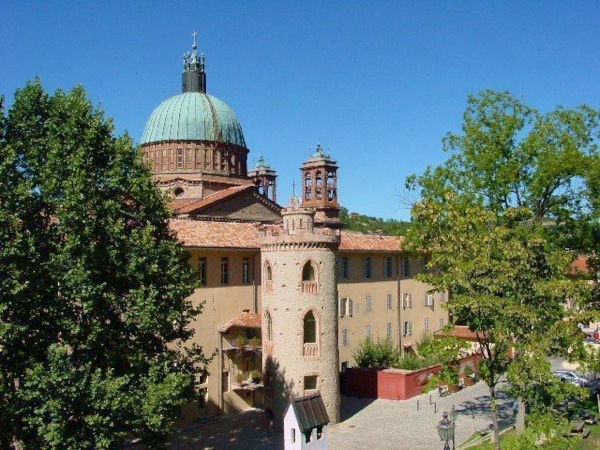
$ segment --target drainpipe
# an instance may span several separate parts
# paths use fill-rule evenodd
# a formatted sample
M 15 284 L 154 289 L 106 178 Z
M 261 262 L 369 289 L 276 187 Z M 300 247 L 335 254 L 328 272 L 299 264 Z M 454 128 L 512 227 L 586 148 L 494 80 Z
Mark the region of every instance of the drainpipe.
M 254 313 L 258 313 L 258 292 L 257 294 L 258 287 L 256 283 L 256 268 L 255 259 L 257 255 L 260 255 L 260 251 L 256 252 L 252 255 L 252 277 L 253 299 L 253 311 Z
M 218 415 L 223 415 L 223 387 L 222 389 L 223 383 L 223 360 L 222 353 L 223 343 L 222 341 L 223 337 L 222 332 L 218 331 L 219 335 L 218 344 L 218 370 L 217 374 L 218 384 L 218 397 L 217 395 L 218 403 Z
M 399 350 L 404 354 L 404 349 L 402 345 L 402 304 L 403 306 L 401 295 L 402 295 L 401 286 L 401 266 L 400 268 L 401 261 L 401 257 L 398 255 L 396 255 L 396 264 L 397 294 L 397 326 L 398 346 Z

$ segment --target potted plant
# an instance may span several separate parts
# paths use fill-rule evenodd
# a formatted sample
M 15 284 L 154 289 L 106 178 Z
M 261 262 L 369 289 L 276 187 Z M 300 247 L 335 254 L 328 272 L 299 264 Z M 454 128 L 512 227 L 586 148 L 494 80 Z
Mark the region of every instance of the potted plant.
M 242 373 L 243 372 L 238 372 L 236 376 L 236 381 L 238 385 L 242 385 L 243 381 L 245 381 L 247 378 L 246 374 Z
M 238 335 L 236 338 L 236 346 L 241 349 L 242 347 L 243 349 L 248 342 L 248 341 L 247 337 L 243 335 Z
M 252 347 L 260 347 L 261 345 L 261 341 L 260 337 L 256 336 L 255 336 L 251 338 L 249 342 Z
M 458 368 L 455 366 L 445 365 L 440 372 L 441 379 L 447 384 L 449 393 L 453 393 L 458 392 L 459 388 L 459 383 Z
M 259 384 L 262 378 L 262 374 L 261 372 L 257 370 L 253 370 L 250 374 L 250 377 L 254 383 Z

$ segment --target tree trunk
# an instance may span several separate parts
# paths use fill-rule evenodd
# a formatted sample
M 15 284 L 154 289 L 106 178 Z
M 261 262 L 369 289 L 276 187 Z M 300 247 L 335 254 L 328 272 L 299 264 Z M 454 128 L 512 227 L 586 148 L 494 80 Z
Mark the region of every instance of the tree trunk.
M 495 386 L 489 388 L 490 392 L 490 406 L 492 422 L 493 432 L 493 441 L 495 450 L 501 450 L 500 443 L 500 439 L 498 417 L 498 410 L 496 396 Z

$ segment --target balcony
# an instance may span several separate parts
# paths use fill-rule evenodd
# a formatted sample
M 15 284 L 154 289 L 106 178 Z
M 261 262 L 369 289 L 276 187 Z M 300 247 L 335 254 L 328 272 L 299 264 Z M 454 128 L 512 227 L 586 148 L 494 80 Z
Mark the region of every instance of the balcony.
M 303 350 L 303 356 L 312 357 L 317 357 L 319 356 L 319 352 L 318 345 L 317 343 L 304 343 Z
M 264 344 L 264 351 L 266 356 L 272 356 L 273 354 L 273 342 L 269 341 L 266 341 Z
M 270 294 L 273 292 L 273 284 L 272 280 L 266 280 L 265 283 L 264 287 L 265 293 Z
M 301 286 L 302 290 L 303 293 L 312 294 L 317 294 L 318 289 L 317 288 L 317 282 L 315 281 L 303 281 Z
M 260 338 L 256 337 L 249 339 L 240 336 L 234 337 L 228 335 L 223 337 L 223 341 L 222 351 L 234 350 L 259 351 L 263 350 L 262 349 L 262 344 Z

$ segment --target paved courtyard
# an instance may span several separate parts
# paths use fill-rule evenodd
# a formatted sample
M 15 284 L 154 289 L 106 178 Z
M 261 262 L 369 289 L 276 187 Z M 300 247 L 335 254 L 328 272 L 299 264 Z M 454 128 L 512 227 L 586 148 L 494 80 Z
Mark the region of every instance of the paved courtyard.
M 489 428 L 491 421 L 488 406 L 488 391 L 485 383 L 479 382 L 475 386 L 469 387 L 457 393 L 440 398 L 437 393 L 430 395 L 422 395 L 406 401 L 379 400 L 342 397 L 342 422 L 331 427 L 329 450 L 434 450 L 442 447 L 435 426 L 441 417 L 442 411 L 450 411 L 454 405 L 457 413 L 456 426 L 457 446 L 475 432 Z M 179 433 L 170 448 L 174 450 L 219 450 L 232 449 L 255 450 L 279 450 L 283 448 L 283 439 L 281 434 L 270 431 L 261 411 L 251 410 L 238 415 L 222 417 L 213 422 L 192 427 Z M 512 419 L 511 402 L 503 393 L 499 393 L 500 416 L 504 426 L 509 425 Z

